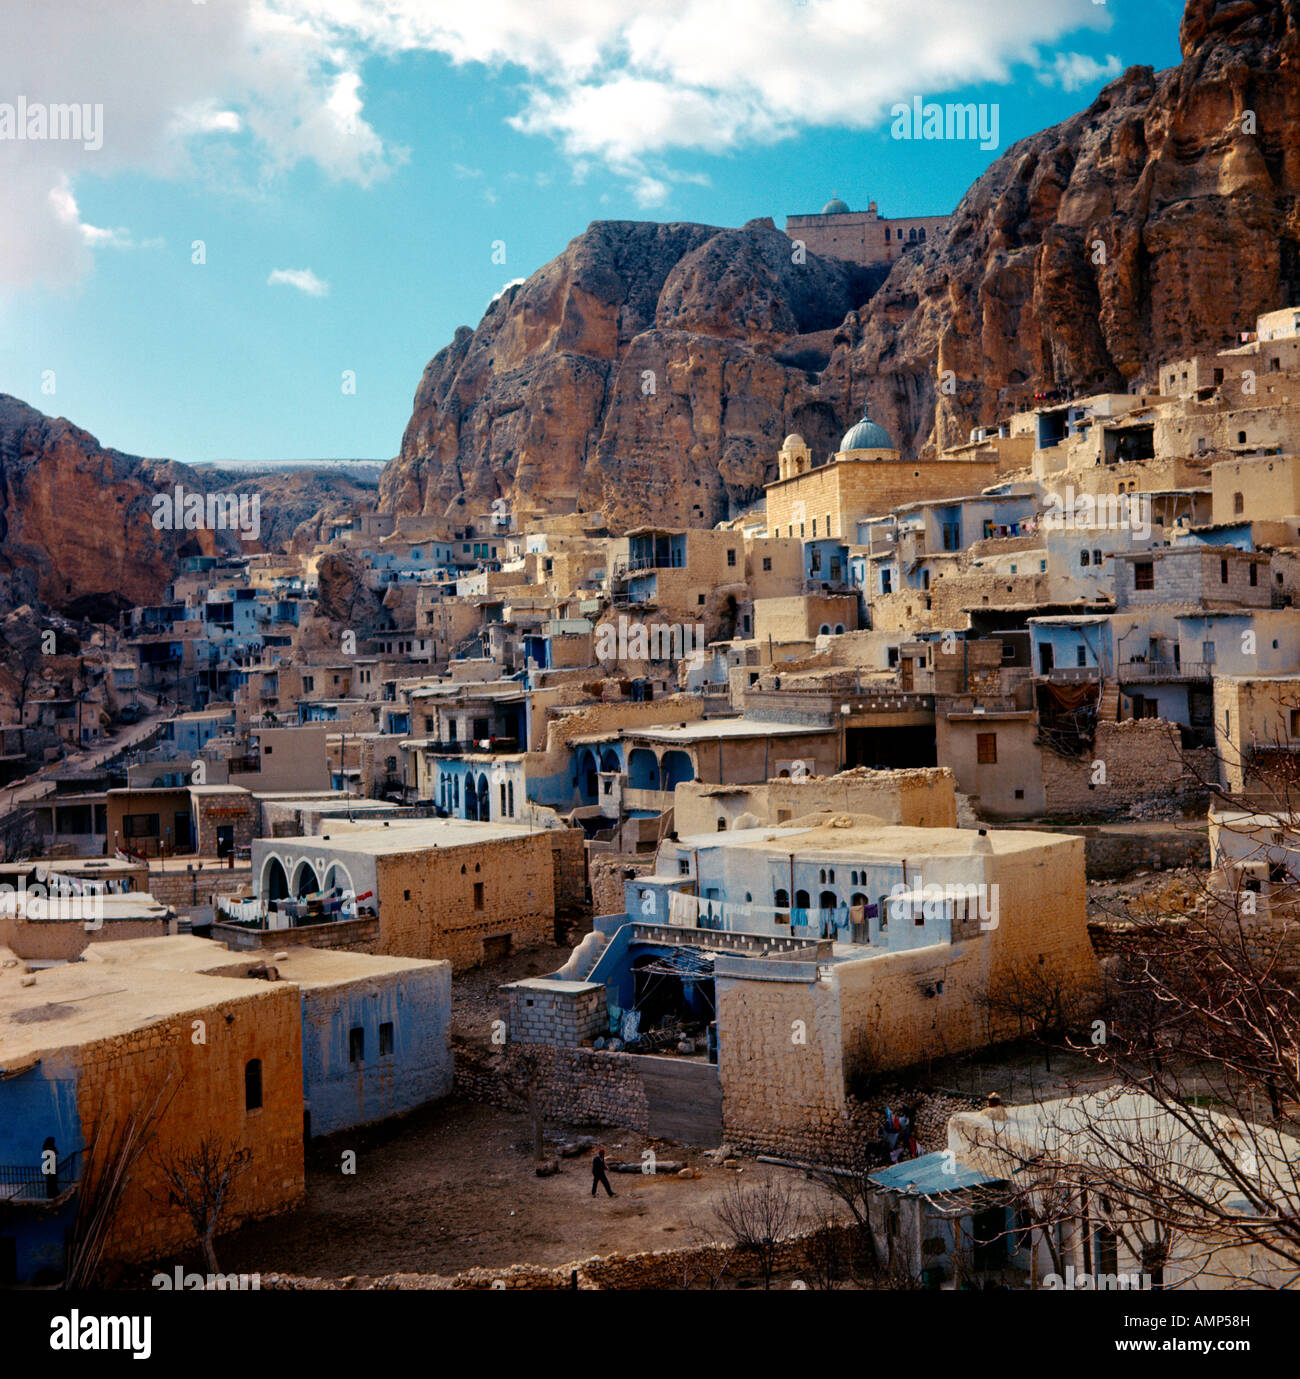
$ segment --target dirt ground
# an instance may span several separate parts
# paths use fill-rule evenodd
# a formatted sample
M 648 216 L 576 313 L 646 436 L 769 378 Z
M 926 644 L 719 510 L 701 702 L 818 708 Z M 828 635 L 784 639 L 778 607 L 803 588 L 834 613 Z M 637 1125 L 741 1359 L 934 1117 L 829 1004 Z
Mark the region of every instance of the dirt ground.
M 643 1147 L 701 1169 L 701 1179 L 610 1173 L 616 1198 L 591 1198 L 589 1157 L 561 1159 L 561 1174 L 546 1179 L 534 1176 L 528 1117 L 473 1102 L 451 1099 L 379 1128 L 342 1134 L 314 1143 L 308 1151 L 307 1200 L 298 1210 L 225 1236 L 217 1244 L 222 1270 L 237 1272 L 278 1272 L 325 1278 L 412 1272 L 446 1274 L 477 1266 L 502 1266 L 519 1262 L 557 1264 L 589 1256 L 664 1248 L 718 1237 L 711 1218 L 712 1206 L 736 1179 L 736 1170 L 712 1166 L 698 1153 L 626 1131 L 602 1131 L 609 1161 L 639 1161 Z M 745 1161 L 741 1177 L 748 1184 L 772 1176 L 788 1179 L 811 1210 L 822 1194 L 801 1172 Z M 356 1151 L 356 1173 L 346 1176 L 339 1167 L 344 1150 Z

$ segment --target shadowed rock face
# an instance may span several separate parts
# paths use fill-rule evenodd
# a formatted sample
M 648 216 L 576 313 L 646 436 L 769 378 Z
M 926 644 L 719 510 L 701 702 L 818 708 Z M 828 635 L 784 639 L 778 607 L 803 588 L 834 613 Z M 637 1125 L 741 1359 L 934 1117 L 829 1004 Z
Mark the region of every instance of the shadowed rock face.
M 101 446 L 96 438 L 65 419 L 49 417 L 18 399 L 0 393 L 0 610 L 35 600 L 74 616 L 85 613 L 103 617 L 112 609 L 160 601 L 183 556 L 278 549 L 289 542 L 296 528 L 318 516 L 324 504 L 373 500 L 374 490 L 344 478 L 301 471 L 277 474 L 240 474 L 218 469 L 196 469 L 168 460 L 144 459 Z M 259 532 L 257 541 L 243 542 L 234 530 L 155 530 L 153 499 L 160 493 L 173 493 L 178 484 L 186 491 L 258 495 Z
M 471 516 L 488 512 L 499 498 L 517 512 L 602 511 L 616 526 L 651 520 L 708 525 L 759 499 L 784 434 L 799 429 L 818 452 L 830 452 L 849 419 L 837 397 L 824 397 L 816 374 L 832 351 L 831 333 L 883 277 L 830 259 L 794 263 L 791 242 L 768 220 L 736 230 L 689 224 L 595 222 L 554 260 L 494 302 L 475 331 L 463 327 L 425 369 L 400 451 L 381 481 L 381 507 L 390 511 Z
M 1165 357 L 1225 345 L 1259 313 L 1300 300 L 1297 199 L 1300 188 L 1300 81 L 1297 77 L 1296 0 L 1191 0 L 1181 25 L 1183 63 L 1162 73 L 1133 67 L 1076 117 L 1012 146 L 968 191 L 945 233 L 898 262 L 879 292 L 870 276 L 831 260 L 792 264 L 789 243 L 765 220 L 736 231 L 703 226 L 597 222 L 546 267 L 494 303 L 475 331 L 463 328 L 426 368 L 400 452 L 383 476 L 381 504 L 390 511 L 474 515 L 500 497 L 518 511 L 602 510 L 615 525 L 648 519 L 697 525 L 713 523 L 759 498 L 784 433 L 801 431 L 818 458 L 829 452 L 864 400 L 909 455 L 957 442 L 1048 388 L 1127 390 Z
M 1300 74 L 1297 70 L 1296 0 L 1191 0 L 1181 25 L 1183 63 L 1159 74 L 1136 66 L 1105 88 L 1086 111 L 1009 149 L 964 196 L 947 229 L 923 254 L 902 261 L 863 314 L 853 339 L 852 376 L 864 379 L 873 412 L 910 452 L 964 440 L 971 426 L 994 421 L 1046 389 L 1125 391 L 1151 378 L 1160 360 L 1226 345 L 1260 313 L 1300 301 L 1300 231 L 1295 200 L 1300 189 Z M 850 365 L 847 349 L 831 366 L 843 376 Z M 939 386 L 950 370 L 950 392 Z

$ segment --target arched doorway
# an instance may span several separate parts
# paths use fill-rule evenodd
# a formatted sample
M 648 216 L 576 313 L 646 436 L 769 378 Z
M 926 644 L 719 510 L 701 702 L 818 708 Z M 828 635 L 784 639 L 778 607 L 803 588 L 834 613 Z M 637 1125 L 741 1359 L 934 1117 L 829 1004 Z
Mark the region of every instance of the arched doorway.
M 579 797 L 583 804 L 591 804 L 596 802 L 598 786 L 598 768 L 596 755 L 591 749 L 585 748 L 580 751 L 577 764 Z
M 289 896 L 289 883 L 285 869 L 278 857 L 271 856 L 265 863 L 262 878 L 261 893 L 263 901 L 281 900 Z
M 307 860 L 303 860 L 298 863 L 294 873 L 293 884 L 293 895 L 298 899 L 315 894 L 322 889 L 317 875 L 313 866 Z
M 665 791 L 672 791 L 677 784 L 693 781 L 695 777 L 695 771 L 691 759 L 687 753 L 675 749 L 665 753 L 660 764 L 663 784 L 661 788 Z
M 477 818 L 482 821 L 488 821 L 490 817 L 490 801 L 488 781 L 485 774 L 480 774 L 477 785 Z
M 659 765 L 653 753 L 645 748 L 636 748 L 630 754 L 628 760 L 628 786 L 633 789 L 652 790 L 659 790 Z

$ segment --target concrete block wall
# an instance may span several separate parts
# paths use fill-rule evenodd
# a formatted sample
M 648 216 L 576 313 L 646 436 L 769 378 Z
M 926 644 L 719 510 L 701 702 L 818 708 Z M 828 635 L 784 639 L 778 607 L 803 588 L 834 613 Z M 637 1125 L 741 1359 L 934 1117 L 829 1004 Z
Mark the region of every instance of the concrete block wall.
M 604 987 L 598 986 L 572 992 L 559 992 L 521 984 L 506 987 L 509 1016 L 509 1038 L 516 1043 L 547 1044 L 565 1048 L 576 1047 L 604 1033 L 607 1025 L 607 1008 Z

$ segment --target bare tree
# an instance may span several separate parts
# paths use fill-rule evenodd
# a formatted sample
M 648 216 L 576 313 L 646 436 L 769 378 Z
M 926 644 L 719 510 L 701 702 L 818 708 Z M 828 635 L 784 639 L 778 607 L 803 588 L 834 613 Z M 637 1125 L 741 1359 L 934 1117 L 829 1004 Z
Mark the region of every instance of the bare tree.
M 791 1184 L 784 1179 L 771 1178 L 762 1183 L 748 1187 L 736 1178 L 713 1209 L 713 1222 L 735 1248 L 753 1259 L 763 1280 L 764 1289 L 769 1291 L 782 1248 L 800 1232 L 800 1209 Z
M 1013 1024 L 1021 1038 L 1030 1037 L 1042 1046 L 1046 1072 L 1051 1072 L 1052 1050 L 1065 1048 L 1072 1031 L 1095 1009 L 1100 993 L 1052 965 L 1027 961 L 1007 971 L 988 987 L 981 1000 L 994 1030 L 1007 1028 Z
M 229 1144 L 212 1136 L 204 1135 L 194 1147 L 178 1148 L 155 1154 L 153 1160 L 167 1186 L 167 1204 L 182 1207 L 188 1215 L 199 1238 L 210 1273 L 219 1273 L 214 1241 L 237 1180 L 249 1166 L 251 1154 L 248 1149 Z

